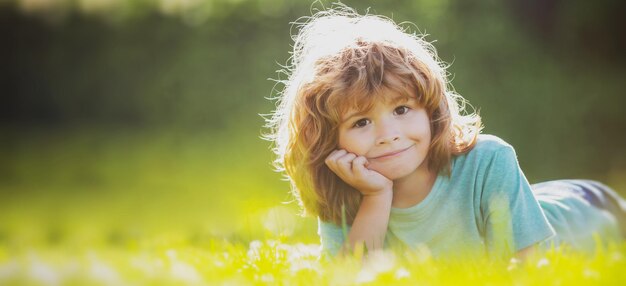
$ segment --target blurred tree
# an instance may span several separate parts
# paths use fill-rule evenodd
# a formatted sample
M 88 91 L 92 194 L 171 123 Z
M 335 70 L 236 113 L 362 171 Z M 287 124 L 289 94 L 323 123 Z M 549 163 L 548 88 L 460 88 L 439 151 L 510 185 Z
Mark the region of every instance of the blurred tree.
M 0 33 L 3 37 L 1 74 L 3 103 L 0 107 L 1 124 L 8 127 L 92 125 L 111 124 L 123 127 L 168 126 L 219 131 L 234 123 L 259 127 L 263 124 L 257 114 L 271 112 L 273 103 L 266 100 L 274 83 L 266 78 L 277 77 L 275 70 L 289 58 L 289 23 L 317 8 L 330 5 L 327 0 L 312 5 L 308 2 L 239 0 L 175 1 L 112 0 L 108 1 L 47 1 L 15 0 L 0 3 Z M 344 1 L 364 12 L 386 15 L 399 22 L 415 22 L 412 30 L 429 34 L 443 60 L 452 64 L 449 70 L 458 91 L 480 109 L 489 133 L 496 133 L 515 145 L 530 176 L 539 179 L 590 174 L 600 179 L 611 169 L 626 169 L 625 151 L 620 147 L 626 145 L 626 118 L 621 109 L 626 105 L 621 86 L 626 72 L 625 65 L 624 2 L 620 1 L 488 0 L 398 0 L 378 2 Z

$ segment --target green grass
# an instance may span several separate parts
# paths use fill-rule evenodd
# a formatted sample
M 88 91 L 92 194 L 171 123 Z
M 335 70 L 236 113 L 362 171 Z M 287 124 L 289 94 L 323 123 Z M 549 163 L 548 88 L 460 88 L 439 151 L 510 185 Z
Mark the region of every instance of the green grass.
M 41 246 L 26 250 L 14 252 L 3 245 L 0 249 L 0 284 L 94 285 L 103 284 L 150 284 L 295 285 L 347 285 L 354 284 L 377 285 L 471 285 L 475 284 L 508 285 L 621 285 L 626 281 L 626 245 L 604 249 L 591 257 L 556 249 L 518 263 L 482 258 L 460 261 L 433 259 L 427 251 L 403 253 L 385 252 L 364 259 L 351 256 L 333 260 L 318 259 L 319 246 L 315 244 L 290 244 L 275 240 L 253 241 L 248 244 L 212 239 L 202 240 L 177 237 L 175 234 L 170 236 L 145 238 L 119 245 L 114 244 L 83 248 L 66 245 L 60 246 Z
M 358 255 L 331 260 L 320 259 L 315 219 L 297 217 L 297 206 L 289 201 L 288 184 L 271 170 L 268 144 L 258 139 L 258 130 L 235 127 L 221 132 L 201 132 L 176 130 L 140 131 L 108 129 L 86 130 L 58 130 L 54 132 L 8 132 L 12 140 L 1 142 L 4 152 L 0 163 L 2 199 L 0 203 L 0 285 L 121 285 L 127 284 L 310 285 L 389 285 L 398 284 L 455 285 L 464 284 L 618 285 L 626 283 L 626 244 L 604 247 L 591 256 L 560 249 L 547 252 L 517 264 L 504 260 L 481 258 L 461 261 L 434 259 L 426 249 L 408 253 L 390 251 L 364 259 Z

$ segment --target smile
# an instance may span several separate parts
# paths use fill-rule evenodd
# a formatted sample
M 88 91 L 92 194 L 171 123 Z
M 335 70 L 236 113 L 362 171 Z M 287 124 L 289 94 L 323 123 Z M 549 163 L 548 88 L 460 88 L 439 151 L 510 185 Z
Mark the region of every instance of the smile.
M 383 155 L 371 158 L 369 159 L 385 159 L 394 157 L 412 148 L 412 147 L 416 145 L 414 144 L 408 147 L 397 151 L 393 151 L 388 153 L 383 154 Z

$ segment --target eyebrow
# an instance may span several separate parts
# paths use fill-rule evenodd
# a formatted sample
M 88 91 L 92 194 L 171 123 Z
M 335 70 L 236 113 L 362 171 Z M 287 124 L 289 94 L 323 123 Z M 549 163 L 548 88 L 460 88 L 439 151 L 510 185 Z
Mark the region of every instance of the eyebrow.
M 405 103 L 410 101 L 414 99 L 413 97 L 401 95 L 398 95 L 388 100 L 393 104 L 404 103 Z
M 347 116 L 341 120 L 341 124 L 343 124 L 347 122 L 351 121 L 352 118 L 356 117 L 360 117 L 366 114 L 368 112 L 365 110 L 361 110 L 363 111 L 351 112 L 353 113 L 348 113 L 348 116 Z

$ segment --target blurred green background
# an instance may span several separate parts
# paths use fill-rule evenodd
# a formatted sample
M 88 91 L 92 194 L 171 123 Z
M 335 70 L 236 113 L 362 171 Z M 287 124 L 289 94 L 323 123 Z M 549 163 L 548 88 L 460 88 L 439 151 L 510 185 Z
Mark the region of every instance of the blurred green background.
M 279 79 L 277 72 L 290 56 L 290 22 L 330 4 L 326 2 L 272 0 L 13 0 L 1 0 L 0 5 L 0 94 L 0 242 L 17 247 L 42 244 L 129 244 L 141 237 L 173 236 L 192 241 L 218 238 L 241 242 L 279 236 L 289 241 L 317 242 L 315 219 L 297 217 L 298 210 L 281 175 L 272 171 L 270 143 L 260 139 L 265 121 L 259 114 L 270 114 L 275 104 L 267 99 L 279 88 L 270 78 Z M 626 75 L 626 18 L 622 15 L 626 8 L 624 1 L 490 0 L 399 0 L 391 1 L 343 1 L 363 12 L 382 14 L 399 22 L 410 21 L 434 43 L 442 60 L 451 64 L 449 71 L 455 87 L 482 114 L 486 132 L 500 136 L 516 148 L 522 168 L 531 182 L 562 178 L 589 178 L 603 181 L 626 195 L 626 101 L 623 86 Z

